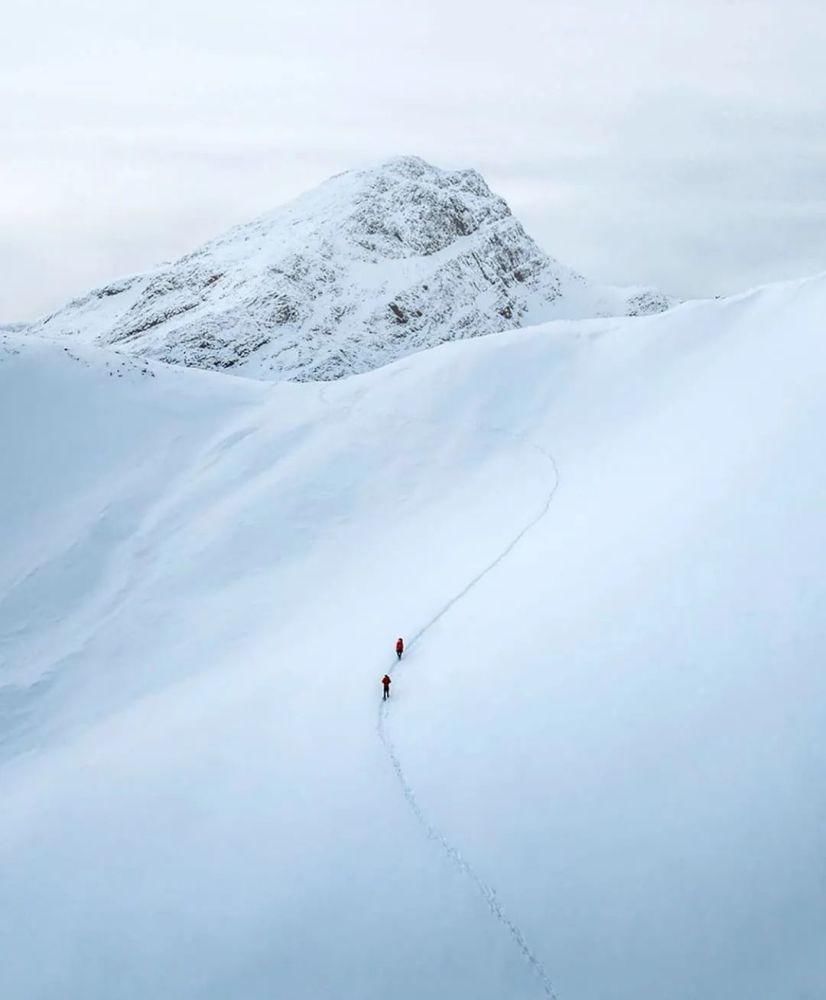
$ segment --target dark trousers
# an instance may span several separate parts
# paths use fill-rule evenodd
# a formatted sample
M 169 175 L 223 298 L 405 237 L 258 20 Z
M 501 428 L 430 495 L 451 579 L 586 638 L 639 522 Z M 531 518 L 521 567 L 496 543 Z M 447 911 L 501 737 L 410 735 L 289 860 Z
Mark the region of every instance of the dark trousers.
M 387 700 L 389 698 L 390 692 L 389 685 L 385 686 L 384 685 L 383 700 Z
M 402 656 L 402 652 L 404 651 L 398 650 L 397 651 L 397 656 L 398 660 L 400 660 Z

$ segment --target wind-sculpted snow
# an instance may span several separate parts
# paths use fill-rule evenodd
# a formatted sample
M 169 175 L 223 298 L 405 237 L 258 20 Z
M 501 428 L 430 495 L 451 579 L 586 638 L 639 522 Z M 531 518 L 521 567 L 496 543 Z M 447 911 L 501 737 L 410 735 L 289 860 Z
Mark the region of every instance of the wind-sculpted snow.
M 414 157 L 395 159 L 376 169 L 340 175 L 282 209 L 236 229 L 175 262 L 92 291 L 30 328 L 34 333 L 74 336 L 159 360 L 202 368 L 223 369 L 267 379 L 326 380 L 371 369 L 442 342 L 498 332 L 551 318 L 657 312 L 669 306 L 667 298 L 650 290 L 599 288 L 544 254 L 476 171 L 442 171 Z
M 265 382 L 173 367 L 71 341 L 0 334 L 0 996 L 5 1000 L 321 1000 L 535 1000 L 553 989 L 562 1000 L 777 1000 L 820 996 L 826 977 L 823 818 L 826 813 L 826 573 L 826 404 L 825 277 L 642 317 L 560 322 L 437 347 L 368 373 L 320 385 Z M 393 677 L 391 706 L 377 740 L 382 678 L 400 634 L 410 645 Z

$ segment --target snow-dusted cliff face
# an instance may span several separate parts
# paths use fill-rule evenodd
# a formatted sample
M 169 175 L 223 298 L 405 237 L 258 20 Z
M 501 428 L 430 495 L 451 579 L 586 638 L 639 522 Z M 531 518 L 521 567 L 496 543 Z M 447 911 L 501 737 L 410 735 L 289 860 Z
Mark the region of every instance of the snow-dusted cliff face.
M 160 360 L 203 368 L 232 370 L 252 377 L 301 380 L 332 379 L 373 368 L 445 341 L 492 333 L 550 319 L 658 312 L 671 303 L 653 290 L 598 287 L 545 254 L 475 170 L 443 171 L 415 157 L 403 157 L 373 169 L 342 174 L 273 213 L 236 228 L 181 259 L 94 290 L 29 328 L 33 333 L 66 334 Z

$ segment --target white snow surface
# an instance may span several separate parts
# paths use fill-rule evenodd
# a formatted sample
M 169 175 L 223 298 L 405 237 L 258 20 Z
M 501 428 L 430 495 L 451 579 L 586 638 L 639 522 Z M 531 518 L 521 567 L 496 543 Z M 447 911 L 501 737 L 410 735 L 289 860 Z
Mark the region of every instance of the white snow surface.
M 439 343 L 515 328 L 549 319 L 655 312 L 669 307 L 670 299 L 648 288 L 624 289 L 596 286 L 543 252 L 475 170 L 444 171 L 416 157 L 399 157 L 372 169 L 341 174 L 279 210 L 233 230 L 179 260 L 95 289 L 30 327 L 31 332 L 62 335 L 159 360 L 208 369 L 225 369 L 262 379 L 334 379 L 373 368 Z
M 561 1000 L 783 1000 L 822 997 L 826 983 L 826 621 L 825 276 L 644 318 L 563 322 L 443 346 L 362 376 L 327 384 L 273 384 L 157 365 L 91 347 L 6 334 L 0 340 L 0 402 L 4 487 L 0 495 L 0 992 L 4 1000 L 216 999 L 526 1000 L 555 994 Z M 379 678 L 392 670 L 392 701 L 381 711 Z M 410 645 L 398 670 L 392 648 L 399 633 Z

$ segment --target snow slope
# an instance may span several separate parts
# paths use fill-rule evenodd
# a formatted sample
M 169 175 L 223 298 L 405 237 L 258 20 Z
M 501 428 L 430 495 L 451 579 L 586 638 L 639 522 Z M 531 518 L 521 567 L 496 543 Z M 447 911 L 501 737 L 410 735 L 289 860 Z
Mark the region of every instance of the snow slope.
M 326 385 L 267 384 L 146 364 L 98 350 L 6 336 L 0 354 L 0 425 L 6 482 L 0 498 L 0 713 L 0 995 L 11 1000 L 51 998 L 475 998 L 779 1000 L 822 995 L 826 981 L 826 785 L 826 674 L 823 670 L 826 531 L 824 277 L 644 318 L 567 322 L 444 346 L 366 375 Z M 378 690 L 398 633 L 412 640 L 383 713 Z
M 342 174 L 275 212 L 233 230 L 179 260 L 93 290 L 31 327 L 31 332 L 66 336 L 169 362 L 210 369 L 227 369 L 260 378 L 331 379 L 371 369 L 441 342 L 510 329 L 551 318 L 651 312 L 667 308 L 670 300 L 651 290 L 598 287 L 547 256 L 525 232 L 504 201 L 492 193 L 477 171 L 443 171 L 415 157 L 400 157 L 373 169 Z

